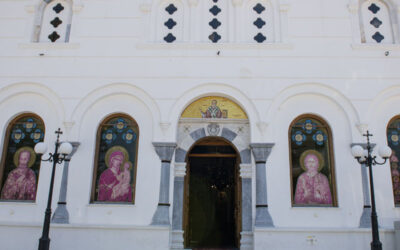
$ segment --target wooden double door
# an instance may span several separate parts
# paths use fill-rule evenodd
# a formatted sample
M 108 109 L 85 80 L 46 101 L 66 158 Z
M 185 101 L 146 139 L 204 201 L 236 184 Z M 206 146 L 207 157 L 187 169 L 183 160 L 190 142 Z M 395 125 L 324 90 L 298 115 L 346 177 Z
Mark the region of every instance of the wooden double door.
M 239 249 L 241 225 L 241 194 L 238 167 L 238 159 L 236 151 L 230 145 L 223 141 L 214 140 L 197 143 L 190 152 L 188 162 L 188 168 L 185 183 L 184 229 L 185 233 L 185 247 L 195 249 Z

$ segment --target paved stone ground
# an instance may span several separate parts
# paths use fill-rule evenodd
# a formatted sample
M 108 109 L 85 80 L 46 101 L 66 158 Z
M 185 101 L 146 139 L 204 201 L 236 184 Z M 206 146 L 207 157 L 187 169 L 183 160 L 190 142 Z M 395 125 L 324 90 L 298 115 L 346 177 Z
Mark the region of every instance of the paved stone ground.
M 191 250 L 238 250 L 240 249 L 234 248 L 194 248 Z

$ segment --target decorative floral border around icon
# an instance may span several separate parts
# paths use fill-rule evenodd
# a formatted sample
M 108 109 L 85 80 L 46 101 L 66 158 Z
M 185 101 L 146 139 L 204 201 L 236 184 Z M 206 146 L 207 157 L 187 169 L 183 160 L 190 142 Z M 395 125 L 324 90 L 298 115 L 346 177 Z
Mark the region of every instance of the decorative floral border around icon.
M 300 146 L 307 140 L 307 135 L 305 134 L 312 134 L 312 138 L 315 143 L 320 146 L 323 146 L 326 141 L 327 141 L 328 137 L 325 133 L 320 130 L 317 130 L 317 124 L 310 119 L 308 119 L 303 123 L 301 125 L 301 129 L 302 127 L 303 131 L 297 130 L 292 136 L 292 141 L 296 143 L 299 147 Z M 314 130 L 315 132 L 313 135 Z
M 102 135 L 102 139 L 108 144 L 110 144 L 116 140 L 118 136 L 122 136 L 121 137 L 125 143 L 130 144 L 136 140 L 137 136 L 137 135 L 132 129 L 128 129 L 128 130 L 124 132 L 124 130 L 128 127 L 128 123 L 125 119 L 121 118 L 117 118 L 117 120 L 112 123 L 114 128 L 110 128 L 105 131 Z
M 21 129 L 21 126 L 17 126 L 12 130 L 11 134 L 11 138 L 14 142 L 14 143 L 18 144 L 24 140 L 25 138 L 29 138 L 33 140 L 34 144 L 35 143 L 41 142 L 44 137 L 44 133 L 42 129 L 38 128 L 34 118 L 27 118 L 23 123 Z
M 397 130 L 393 130 L 388 133 L 388 139 L 389 143 L 393 145 L 394 146 L 398 146 L 399 144 L 399 138 L 400 140 L 399 131 L 400 130 L 398 127 Z

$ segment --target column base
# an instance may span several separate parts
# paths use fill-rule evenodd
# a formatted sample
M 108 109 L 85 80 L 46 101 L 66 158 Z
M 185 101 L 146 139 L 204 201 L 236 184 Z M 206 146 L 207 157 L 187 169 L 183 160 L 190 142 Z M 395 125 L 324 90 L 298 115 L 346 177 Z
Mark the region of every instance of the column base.
M 364 207 L 363 210 L 360 220 L 359 228 L 371 228 L 371 207 Z
M 396 221 L 394 222 L 395 236 L 395 246 L 396 248 L 394 249 L 400 249 L 400 221 Z
M 244 231 L 239 234 L 241 234 L 240 247 L 241 250 L 253 250 L 254 248 L 254 243 L 253 232 L 248 232 Z
M 160 205 L 160 203 L 157 207 L 155 214 L 153 216 L 152 220 L 151 225 L 170 225 L 169 214 L 169 205 Z
M 273 221 L 272 218 L 269 213 L 268 208 L 267 206 L 263 207 L 256 207 L 256 215 L 255 226 L 258 227 L 274 227 Z
M 173 230 L 171 233 L 171 249 L 184 249 L 184 239 L 183 234 L 184 236 L 184 231 L 180 230 Z
M 54 213 L 51 221 L 53 222 L 51 223 L 68 224 L 69 222 L 69 214 L 66 208 L 66 204 L 58 204 L 58 205 Z

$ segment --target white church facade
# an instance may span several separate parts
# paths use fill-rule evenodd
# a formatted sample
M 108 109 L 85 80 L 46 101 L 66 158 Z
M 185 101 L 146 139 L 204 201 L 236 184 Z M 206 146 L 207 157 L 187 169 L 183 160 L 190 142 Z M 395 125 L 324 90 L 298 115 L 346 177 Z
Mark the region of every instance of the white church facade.
M 351 146 L 358 145 L 365 147 L 367 129 L 372 135 L 373 154 L 377 156 L 379 147 L 388 145 L 393 153 L 385 164 L 373 167 L 374 188 L 380 239 L 385 250 L 400 249 L 400 73 L 400 0 L 112 0 L 0 0 L 0 238 L 1 250 L 37 249 L 49 192 L 52 164 L 41 160 L 34 150 L 36 143 L 45 142 L 53 153 L 58 127 L 63 131 L 59 140 L 71 142 L 74 148 L 67 161 L 56 165 L 50 232 L 50 249 L 116 249 L 267 249 L 279 250 L 302 249 L 369 249 L 371 240 L 371 205 L 368 172 L 352 155 Z

